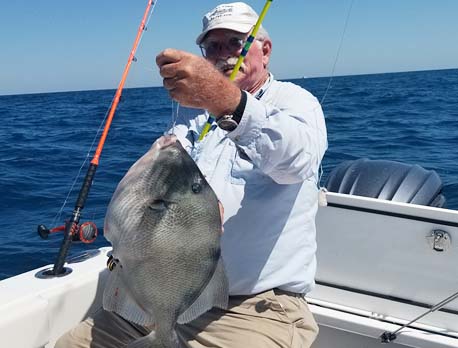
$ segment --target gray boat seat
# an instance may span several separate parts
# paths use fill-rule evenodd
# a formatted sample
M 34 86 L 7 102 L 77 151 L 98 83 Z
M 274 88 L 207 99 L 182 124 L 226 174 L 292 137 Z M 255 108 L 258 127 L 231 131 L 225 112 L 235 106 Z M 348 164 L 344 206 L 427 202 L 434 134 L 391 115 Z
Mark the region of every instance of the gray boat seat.
M 361 159 L 343 162 L 333 169 L 328 178 L 326 185 L 328 191 L 334 192 L 401 202 L 437 207 L 444 207 L 446 202 L 445 198 L 442 194 L 442 182 L 437 173 L 433 170 L 427 170 L 418 165 L 414 165 L 398 162 L 386 160 L 371 160 L 365 158 Z

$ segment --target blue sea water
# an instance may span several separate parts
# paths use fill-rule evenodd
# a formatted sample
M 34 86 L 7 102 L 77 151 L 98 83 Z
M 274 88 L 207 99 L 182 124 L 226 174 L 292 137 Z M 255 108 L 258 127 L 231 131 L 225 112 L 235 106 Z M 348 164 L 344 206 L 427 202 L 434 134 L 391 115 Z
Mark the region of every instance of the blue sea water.
M 51 228 L 63 224 L 64 220 L 71 215 L 81 183 L 93 154 L 90 148 L 100 124 L 108 109 L 114 94 L 111 90 L 4 96 L 0 97 L 0 220 L 0 280 L 54 262 L 62 239 L 61 235 L 52 236 L 47 240 L 40 239 L 36 231 L 37 224 L 44 224 Z M 323 184 L 332 167 L 344 160 L 362 158 L 397 160 L 436 170 L 442 180 L 448 208 L 458 210 L 458 69 L 446 70 L 337 77 L 333 78 L 323 104 L 328 130 L 329 147 L 323 163 Z M 105 145 L 98 170 L 81 221 L 93 221 L 102 229 L 105 210 L 116 185 L 133 162 L 145 152 L 156 138 L 160 136 L 169 123 L 172 115 L 172 102 L 163 88 L 141 88 L 125 90 Z M 329 78 L 290 80 L 309 90 L 321 100 L 330 82 Z M 108 245 L 102 236 L 93 245 L 73 244 L 71 254 L 78 253 L 85 249 Z M 64 211 L 59 215 L 61 206 L 67 201 Z M 76 179 L 72 193 L 68 194 Z M 78 174 L 85 159 L 82 171 Z

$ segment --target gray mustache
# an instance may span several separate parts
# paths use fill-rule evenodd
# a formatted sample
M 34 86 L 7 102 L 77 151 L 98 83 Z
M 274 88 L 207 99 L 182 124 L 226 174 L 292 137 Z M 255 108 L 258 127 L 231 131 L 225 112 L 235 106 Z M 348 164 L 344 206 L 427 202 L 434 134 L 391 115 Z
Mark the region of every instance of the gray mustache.
M 228 69 L 233 69 L 235 66 L 238 60 L 238 58 L 234 57 L 229 57 L 231 58 L 224 59 L 220 59 L 215 63 L 215 67 L 220 71 L 223 72 Z M 243 72 L 245 69 L 245 65 L 243 62 L 240 68 L 240 70 Z

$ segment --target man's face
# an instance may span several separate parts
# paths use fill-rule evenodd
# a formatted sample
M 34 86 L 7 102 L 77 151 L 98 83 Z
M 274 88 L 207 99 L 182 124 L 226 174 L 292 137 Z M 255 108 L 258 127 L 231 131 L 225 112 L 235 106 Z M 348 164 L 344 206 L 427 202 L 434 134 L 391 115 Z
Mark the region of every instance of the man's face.
M 208 33 L 201 46 L 207 60 L 214 64 L 223 74 L 229 77 L 232 72 L 235 65 L 249 34 L 245 34 L 225 29 L 214 29 Z M 239 88 L 252 92 L 260 87 L 265 80 L 267 73 L 267 65 L 269 60 L 271 49 L 271 44 L 269 40 L 260 41 L 256 39 L 251 46 L 247 55 L 244 60 L 242 65 L 234 80 Z

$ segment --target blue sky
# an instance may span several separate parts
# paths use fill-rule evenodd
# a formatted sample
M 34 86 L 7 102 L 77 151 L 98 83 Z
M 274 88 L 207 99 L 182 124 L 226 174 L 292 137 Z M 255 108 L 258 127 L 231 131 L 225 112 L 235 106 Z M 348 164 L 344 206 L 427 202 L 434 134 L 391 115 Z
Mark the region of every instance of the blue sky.
M 136 34 L 147 0 L 68 0 L 5 1 L 1 4 L 0 19 L 0 95 L 45 92 L 116 88 L 119 82 Z M 339 59 L 334 74 L 340 75 L 451 68 L 458 68 L 458 0 L 354 0 L 353 6 Z M 274 0 L 265 20 L 265 25 L 273 40 L 273 54 L 270 68 L 276 77 L 282 79 L 300 77 L 330 76 L 351 0 Z M 133 64 L 126 87 L 157 86 L 162 84 L 154 61 L 155 55 L 167 46 L 201 54 L 194 42 L 200 30 L 202 14 L 221 2 L 208 0 L 190 1 L 159 0 L 137 54 L 138 62 Z M 265 0 L 247 1 L 259 13 L 264 5 Z

